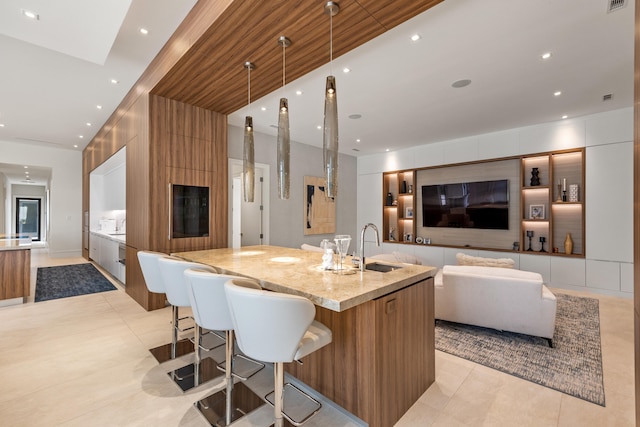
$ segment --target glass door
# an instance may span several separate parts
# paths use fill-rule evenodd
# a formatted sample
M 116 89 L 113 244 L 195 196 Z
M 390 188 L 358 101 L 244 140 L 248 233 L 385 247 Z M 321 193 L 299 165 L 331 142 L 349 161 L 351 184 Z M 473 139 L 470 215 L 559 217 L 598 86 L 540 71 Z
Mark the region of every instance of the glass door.
M 29 237 L 34 241 L 40 241 L 41 239 L 40 223 L 41 211 L 41 200 L 33 198 L 16 198 L 16 234 L 21 238 Z

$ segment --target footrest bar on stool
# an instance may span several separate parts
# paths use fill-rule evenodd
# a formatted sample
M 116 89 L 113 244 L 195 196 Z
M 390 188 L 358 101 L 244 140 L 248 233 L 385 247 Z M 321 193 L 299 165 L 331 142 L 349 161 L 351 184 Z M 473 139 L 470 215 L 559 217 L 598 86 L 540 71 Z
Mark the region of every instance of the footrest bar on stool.
M 246 380 L 264 368 L 265 365 L 263 363 L 256 361 L 241 354 L 234 354 L 233 359 L 233 366 L 232 376 L 243 381 Z M 226 365 L 226 361 L 218 363 L 217 368 L 225 373 Z
M 283 391 L 283 405 L 282 416 L 292 424 L 296 426 L 300 426 L 318 412 L 322 407 L 321 403 L 299 388 L 290 383 L 285 383 Z M 275 391 L 266 395 L 265 399 L 270 405 L 274 406 L 274 397 Z

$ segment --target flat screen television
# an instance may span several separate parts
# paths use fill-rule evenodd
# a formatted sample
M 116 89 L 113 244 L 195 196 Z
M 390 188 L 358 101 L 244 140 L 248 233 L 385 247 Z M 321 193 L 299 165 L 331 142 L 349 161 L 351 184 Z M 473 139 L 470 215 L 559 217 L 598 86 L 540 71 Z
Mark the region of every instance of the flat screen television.
M 422 226 L 427 227 L 446 227 L 509 230 L 509 180 L 496 180 L 492 181 L 470 182 L 449 184 L 427 185 L 422 186 Z

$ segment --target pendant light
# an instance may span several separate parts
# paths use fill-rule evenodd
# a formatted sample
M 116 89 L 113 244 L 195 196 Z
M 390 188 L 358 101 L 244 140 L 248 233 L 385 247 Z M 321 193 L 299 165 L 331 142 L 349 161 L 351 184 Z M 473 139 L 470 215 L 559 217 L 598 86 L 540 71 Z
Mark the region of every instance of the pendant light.
M 289 119 L 288 102 L 287 98 L 281 98 L 279 104 L 278 126 L 277 147 L 277 167 L 278 193 L 280 199 L 289 199 L 290 175 L 290 140 Z M 286 84 L 285 75 L 285 68 L 286 64 L 285 57 L 285 53 L 286 47 L 290 46 L 291 42 L 287 37 L 281 36 L 278 40 L 278 44 L 282 46 L 283 66 L 283 88 Z
M 326 182 L 325 193 L 327 197 L 334 198 L 337 196 L 338 186 L 338 123 L 336 83 L 335 78 L 333 75 L 328 75 L 326 81 L 324 116 L 323 147 L 324 170 Z M 332 18 L 339 13 L 339 6 L 336 2 L 328 1 L 324 8 L 324 13 L 330 15 L 330 70 L 332 74 L 332 70 L 333 48 L 332 43 L 333 33 Z
M 243 154 L 243 182 L 244 202 L 254 202 L 255 167 L 254 148 L 254 137 L 252 116 L 248 115 L 245 118 Z M 248 70 L 248 98 L 249 114 L 251 114 L 250 108 L 251 104 L 251 70 L 255 69 L 255 65 L 248 61 L 244 63 L 244 67 Z

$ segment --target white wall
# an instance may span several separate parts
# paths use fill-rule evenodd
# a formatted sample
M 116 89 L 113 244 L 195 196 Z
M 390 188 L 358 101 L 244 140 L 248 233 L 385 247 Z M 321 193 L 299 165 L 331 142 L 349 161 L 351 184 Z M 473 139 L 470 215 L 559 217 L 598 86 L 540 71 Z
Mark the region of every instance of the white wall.
M 382 172 L 416 168 L 582 147 L 586 148 L 585 216 L 586 236 L 586 257 L 582 259 L 502 252 L 463 250 L 430 246 L 391 244 L 387 242 L 377 249 L 369 234 L 366 240 L 366 254 L 397 251 L 411 253 L 421 258 L 424 263 L 439 267 L 455 262 L 455 253 L 462 252 L 475 255 L 513 258 L 519 268 L 540 272 L 551 287 L 582 290 L 619 296 L 631 297 L 633 291 L 633 108 L 628 108 L 564 121 L 542 124 L 420 146 L 394 152 L 358 157 L 358 228 L 369 221 L 382 227 Z
M 50 209 L 49 252 L 51 256 L 58 257 L 81 256 L 82 234 L 82 155 L 81 151 L 62 149 L 5 141 L 0 141 L 0 151 L 3 163 L 22 164 L 51 168 L 52 172 L 50 191 Z
M 303 176 L 323 176 L 322 149 L 291 141 L 291 167 L 290 200 L 280 200 L 277 193 L 276 166 L 276 138 L 268 135 L 255 133 L 255 162 L 270 165 L 269 186 L 270 190 L 269 240 L 271 245 L 290 247 L 299 247 L 303 243 L 318 245 L 323 238 L 333 239 L 334 234 L 304 236 Z M 354 238 L 350 250 L 355 249 L 357 199 L 356 194 L 357 175 L 356 171 L 357 163 L 355 157 L 340 154 L 339 160 L 339 187 L 336 205 L 336 234 L 351 234 Z M 242 159 L 243 137 L 243 129 L 229 125 L 228 136 L 228 157 L 234 159 Z M 230 199 L 229 204 L 231 210 L 232 203 Z M 233 218 L 230 211 L 229 218 Z
M 7 202 L 6 197 L 6 187 L 7 185 L 6 180 L 6 176 L 2 173 L 0 173 L 0 234 L 5 234 L 5 214 Z

